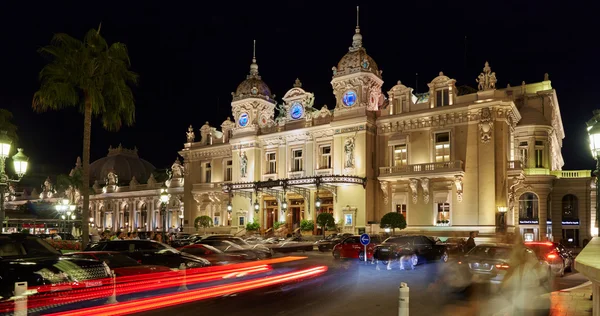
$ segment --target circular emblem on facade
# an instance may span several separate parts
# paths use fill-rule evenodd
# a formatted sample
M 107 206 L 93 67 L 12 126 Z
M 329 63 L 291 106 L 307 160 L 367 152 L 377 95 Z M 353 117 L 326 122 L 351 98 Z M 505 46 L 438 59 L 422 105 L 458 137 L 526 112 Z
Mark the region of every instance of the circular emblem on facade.
M 292 105 L 291 109 L 290 107 L 290 115 L 292 119 L 297 119 L 301 118 L 304 112 L 304 108 L 301 103 L 297 102 L 295 102 Z
M 251 92 L 252 95 L 257 95 L 258 93 L 258 89 L 256 87 L 252 87 Z
M 369 67 L 369 63 L 367 59 L 365 57 L 362 62 L 362 66 L 364 69 L 368 69 Z
M 238 122 L 241 127 L 245 127 L 248 123 L 249 121 L 249 117 L 248 113 L 242 113 L 239 118 L 238 121 Z
M 259 124 L 262 127 L 266 127 L 268 122 L 268 120 L 267 115 L 263 115 L 260 117 Z
M 354 105 L 356 103 L 357 99 L 357 97 L 356 92 L 352 91 L 348 91 L 344 93 L 343 98 L 342 100 L 344 105 L 349 107 Z

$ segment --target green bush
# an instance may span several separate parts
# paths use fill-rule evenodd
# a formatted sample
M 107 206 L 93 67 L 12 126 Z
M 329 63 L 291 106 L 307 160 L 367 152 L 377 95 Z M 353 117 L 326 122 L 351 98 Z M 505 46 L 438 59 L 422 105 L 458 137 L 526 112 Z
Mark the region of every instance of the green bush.
M 398 228 L 399 229 L 403 229 L 407 227 L 406 221 L 403 215 L 399 213 L 395 212 L 389 212 L 382 217 L 380 223 L 380 227 L 383 228 L 390 228 L 393 230 L 393 234 L 395 233 L 395 229 Z
M 300 224 L 300 227 L 302 231 L 313 231 L 314 227 L 314 222 L 311 220 L 302 220 Z
M 205 216 L 200 216 L 195 219 L 194 222 L 194 226 L 196 229 L 197 231 L 200 227 L 204 228 L 205 231 L 207 229 L 205 228 L 212 226 L 213 223 L 211 218 L 209 216 L 203 215 Z
M 282 227 L 283 226 L 285 226 L 285 222 L 274 222 L 273 227 L 274 230 L 276 230 Z
M 335 220 L 332 214 L 330 213 L 322 213 L 317 216 L 317 224 L 322 228 L 323 234 L 324 236 L 325 234 L 326 228 L 332 228 L 332 226 L 335 230 Z
M 249 231 L 256 231 L 260 229 L 260 223 L 259 223 L 256 221 L 250 223 L 250 222 L 246 224 L 246 230 Z

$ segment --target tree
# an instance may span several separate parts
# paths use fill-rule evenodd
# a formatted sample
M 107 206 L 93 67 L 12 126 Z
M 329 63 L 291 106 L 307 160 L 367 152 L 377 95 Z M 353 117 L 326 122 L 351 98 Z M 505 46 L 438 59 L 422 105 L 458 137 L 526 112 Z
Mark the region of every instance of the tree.
M 11 151 L 13 151 L 13 149 L 17 147 L 16 143 L 18 140 L 17 130 L 17 126 L 13 124 L 12 120 L 13 118 L 13 113 L 5 109 L 0 109 L 0 131 L 5 131 L 7 132 L 7 136 L 9 136 L 13 142 L 12 144 Z
M 130 125 L 134 123 L 135 105 L 133 96 L 130 86 L 137 83 L 138 75 L 130 70 L 130 61 L 126 45 L 117 42 L 109 45 L 101 35 L 99 30 L 91 29 L 81 41 L 63 33 L 55 34 L 52 39 L 51 44 L 39 49 L 39 53 L 49 58 L 49 63 L 40 71 L 39 76 L 41 83 L 39 90 L 34 93 L 32 104 L 33 109 L 37 112 L 44 112 L 50 110 L 59 110 L 69 107 L 74 107 L 84 114 L 82 189 L 83 203 L 82 218 L 89 218 L 89 197 L 90 187 L 89 174 L 91 131 L 92 117 L 99 117 L 104 128 L 111 131 L 118 131 L 123 124 Z M 88 225 L 83 225 L 82 248 L 85 248 L 89 240 L 89 229 Z
M 202 233 L 206 234 L 206 228 L 212 226 L 213 223 L 211 217 L 205 215 L 197 217 L 194 221 L 194 225 L 197 231 L 200 227 L 204 228 L 204 232 Z
M 324 212 L 318 215 L 316 220 L 317 224 L 321 227 L 323 232 L 323 236 L 325 236 L 326 228 L 335 226 L 335 220 L 332 214 Z
M 396 228 L 400 229 L 403 229 L 407 227 L 406 221 L 403 215 L 399 213 L 395 212 L 389 212 L 382 217 L 380 223 L 380 227 L 383 228 L 391 228 L 392 230 L 392 234 L 395 234 L 395 230 Z

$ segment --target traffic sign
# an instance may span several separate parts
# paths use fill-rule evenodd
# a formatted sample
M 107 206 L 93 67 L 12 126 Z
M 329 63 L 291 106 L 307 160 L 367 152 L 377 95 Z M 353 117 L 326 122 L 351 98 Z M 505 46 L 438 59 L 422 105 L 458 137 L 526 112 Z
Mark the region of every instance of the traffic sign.
M 369 235 L 365 233 L 360 236 L 360 240 L 361 244 L 365 246 L 369 244 L 370 242 L 370 237 Z

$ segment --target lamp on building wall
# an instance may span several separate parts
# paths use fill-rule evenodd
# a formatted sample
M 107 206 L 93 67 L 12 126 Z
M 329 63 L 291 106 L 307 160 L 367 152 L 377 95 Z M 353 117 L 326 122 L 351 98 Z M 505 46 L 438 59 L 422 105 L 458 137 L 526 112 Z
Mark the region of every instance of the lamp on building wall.
M 227 211 L 230 215 L 232 212 L 233 207 L 231 201 L 229 201 L 227 205 Z
M 321 207 L 321 203 L 322 203 L 320 198 L 318 196 L 315 202 L 315 205 L 317 209 L 317 210 Z
M 168 189 L 166 185 L 163 182 L 163 184 L 160 191 L 161 211 L 163 226 L 163 231 L 167 233 L 166 222 L 166 213 L 167 203 L 169 202 L 170 196 L 168 193 Z
M 10 179 L 6 173 L 5 166 L 6 159 L 9 158 L 9 154 L 11 149 L 12 139 L 8 136 L 6 131 L 0 131 L 0 203 L 0 225 L 4 226 L 5 212 L 4 204 L 5 192 L 11 182 L 19 182 L 26 172 L 28 165 L 28 157 L 23 154 L 21 148 L 17 148 L 18 152 L 12 157 L 14 169 L 18 179 Z
M 259 213 L 258 212 L 260 208 L 260 205 L 257 199 L 256 199 L 254 204 L 254 208 L 255 212 Z
M 590 147 L 591 153 L 593 157 L 597 162 L 595 173 L 596 179 L 596 223 L 598 230 L 598 235 L 600 235 L 600 221 L 599 223 L 600 215 L 600 150 L 600 110 L 593 110 L 594 117 L 587 122 L 587 129 L 589 136 Z

